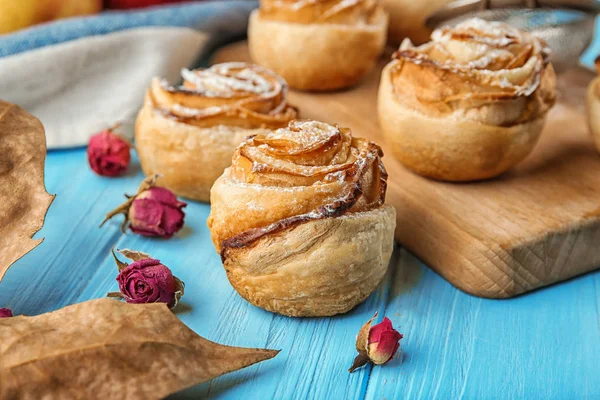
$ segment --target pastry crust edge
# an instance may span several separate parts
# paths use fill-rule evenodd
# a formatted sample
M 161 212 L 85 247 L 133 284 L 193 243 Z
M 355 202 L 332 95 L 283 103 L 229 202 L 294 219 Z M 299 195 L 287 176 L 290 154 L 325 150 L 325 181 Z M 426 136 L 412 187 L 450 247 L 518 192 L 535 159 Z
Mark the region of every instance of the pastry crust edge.
M 516 165 L 531 153 L 539 138 L 545 124 L 546 114 L 532 120 L 510 126 L 493 126 L 466 120 L 455 120 L 448 118 L 432 118 L 405 107 L 396 101 L 390 76 L 391 62 L 383 70 L 378 95 L 378 109 L 379 121 L 385 138 L 394 156 L 406 167 L 420 175 L 438 180 L 459 182 L 481 180 L 496 177 Z
M 349 311 L 365 300 L 377 287 L 386 274 L 393 250 L 396 213 L 392 205 L 384 205 L 375 209 L 363 212 L 346 214 L 336 217 L 308 221 L 265 236 L 244 248 L 229 248 L 224 251 L 223 263 L 230 283 L 241 296 L 254 305 L 272 312 L 295 317 L 331 316 Z
M 376 23 L 369 25 L 316 24 L 303 24 L 262 19 L 259 10 L 255 10 L 251 13 L 248 30 L 249 51 L 253 61 L 274 71 L 288 82 L 289 86 L 295 89 L 313 91 L 325 91 L 351 87 L 373 69 L 378 58 L 384 50 L 388 21 L 388 15 L 380 8 Z
M 155 174 L 161 175 L 156 184 L 168 188 L 179 196 L 204 202 L 210 202 L 210 189 L 225 169 L 231 165 L 231 159 L 237 147 L 246 137 L 267 131 L 264 129 L 247 129 L 224 125 L 202 128 L 179 122 L 155 111 L 151 100 L 147 94 L 143 106 L 137 117 L 135 127 L 135 146 L 143 172 L 147 176 Z

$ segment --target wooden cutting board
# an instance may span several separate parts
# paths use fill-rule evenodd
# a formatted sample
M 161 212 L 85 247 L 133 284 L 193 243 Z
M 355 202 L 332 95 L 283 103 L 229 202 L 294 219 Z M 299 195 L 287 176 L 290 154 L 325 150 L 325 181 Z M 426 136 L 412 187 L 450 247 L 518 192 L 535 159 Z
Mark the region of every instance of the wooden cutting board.
M 582 68 L 559 75 L 559 102 L 550 113 L 545 130 L 533 153 L 521 164 L 499 178 L 483 182 L 460 184 L 432 181 L 411 173 L 391 156 L 378 126 L 376 107 L 377 88 L 381 69 L 387 58 L 361 83 L 351 90 L 322 94 L 290 91 L 290 103 L 298 107 L 302 118 L 309 118 L 350 127 L 355 135 L 366 137 L 382 146 L 386 155 L 383 159 L 389 173 L 387 202 L 394 205 L 397 211 L 397 240 L 453 284 L 464 291 L 474 295 L 492 298 L 511 297 L 600 268 L 600 155 L 596 152 L 585 121 L 584 99 L 586 87 L 594 75 Z M 250 61 L 246 43 L 240 42 L 221 49 L 214 55 L 213 62 Z

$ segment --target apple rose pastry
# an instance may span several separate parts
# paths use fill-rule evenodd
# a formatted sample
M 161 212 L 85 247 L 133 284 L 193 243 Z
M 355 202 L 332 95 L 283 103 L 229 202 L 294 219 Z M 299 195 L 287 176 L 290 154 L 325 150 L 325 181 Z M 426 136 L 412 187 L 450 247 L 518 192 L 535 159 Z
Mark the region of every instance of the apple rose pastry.
M 260 0 L 260 8 L 251 13 L 248 31 L 249 48 L 252 59 L 257 63 L 272 69 L 286 79 L 292 88 L 319 91 L 338 89 L 354 85 L 373 68 L 378 57 L 384 49 L 387 26 L 387 15 L 377 0 Z
M 594 139 L 595 145 L 598 151 L 600 151 L 600 77 L 598 77 L 590 83 L 587 94 L 586 102 L 588 119 L 590 130 Z M 595 61 L 595 65 L 598 75 L 600 75 L 600 55 Z
M 315 121 L 295 120 L 288 127 L 250 138 L 239 146 L 234 155 L 232 164 L 216 182 L 211 191 L 211 213 L 207 221 L 214 244 L 221 256 L 230 282 L 240 295 L 255 305 L 271 311 L 291 316 L 326 316 L 347 312 L 369 296 L 385 275 L 392 252 L 395 223 L 395 209 L 384 204 L 387 174 L 381 161 L 382 153 L 378 146 L 361 138 L 353 138 L 350 130 Z
M 406 166 L 419 174 L 436 179 L 452 181 L 466 181 L 490 178 L 499 175 L 519 162 L 530 153 L 537 141 L 544 125 L 546 114 L 555 102 L 556 78 L 549 60 L 549 49 L 541 40 L 502 23 L 471 19 L 452 28 L 443 28 L 433 32 L 431 41 L 416 48 L 406 39 L 383 71 L 379 90 L 378 109 L 381 127 L 394 155 Z
M 142 168 L 146 175 L 158 174 L 162 176 L 157 183 L 170 189 L 178 195 L 197 200 L 208 201 L 211 186 L 229 165 L 235 149 L 246 137 L 285 126 L 299 114 L 295 108 L 287 104 L 287 83 L 272 71 L 259 66 L 243 63 L 225 63 L 215 65 L 207 69 L 182 70 L 183 84 L 177 87 L 157 78 L 153 79 L 136 122 L 135 142 Z

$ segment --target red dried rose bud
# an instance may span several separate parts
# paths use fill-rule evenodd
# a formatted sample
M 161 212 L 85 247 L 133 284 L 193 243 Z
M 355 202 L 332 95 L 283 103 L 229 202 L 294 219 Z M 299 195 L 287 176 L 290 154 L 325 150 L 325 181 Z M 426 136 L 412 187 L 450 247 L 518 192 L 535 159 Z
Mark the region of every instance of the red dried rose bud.
M 187 204 L 178 200 L 176 196 L 168 189 L 154 186 L 157 176 L 155 175 L 144 180 L 135 196 L 129 197 L 127 201 L 108 214 L 102 224 L 117 214 L 125 214 L 125 219 L 122 225 L 123 230 L 128 226 L 135 233 L 146 236 L 158 236 L 166 238 L 170 238 L 183 227 L 185 214 L 182 210 Z
M 356 347 L 358 354 L 348 372 L 352 372 L 356 369 L 370 362 L 377 364 L 384 364 L 391 360 L 399 348 L 399 342 L 404 336 L 393 328 L 391 321 L 385 316 L 381 323 L 371 326 L 372 321 L 377 317 L 377 312 L 361 329 L 357 338 Z
M 0 318 L 3 318 L 12 317 L 13 315 L 11 310 L 7 308 L 0 308 Z
M 403 335 L 393 328 L 391 321 L 385 316 L 382 321 L 382 322 L 371 327 L 369 332 L 367 352 L 369 357 L 374 364 L 383 364 L 392 359 L 399 347 L 399 342 L 403 337 Z
M 130 160 L 130 149 L 131 145 L 127 140 L 113 132 L 114 127 L 98 133 L 92 136 L 89 142 L 87 150 L 88 161 L 91 168 L 97 174 L 102 176 L 115 177 L 125 172 L 128 168 Z
M 176 287 L 174 278 L 171 271 L 158 260 L 154 259 L 145 259 L 133 263 L 119 273 L 117 280 L 119 284 L 119 288 L 126 302 L 135 304 L 146 303 L 163 302 L 169 304 L 174 302 Z
M 160 236 L 168 238 L 181 229 L 184 223 L 185 214 L 182 210 L 186 203 L 178 201 L 177 197 L 169 190 L 161 187 L 154 187 L 140 193 L 136 196 L 129 210 L 128 215 L 131 230 L 136 233 L 147 236 Z
M 157 260 L 144 253 L 128 250 L 121 250 L 120 252 L 127 257 L 135 261 L 131 265 L 118 260 L 113 251 L 113 254 L 120 271 L 116 279 L 118 281 L 120 293 L 109 293 L 109 296 L 123 298 L 126 302 L 136 304 L 161 302 L 166 304 L 171 308 L 175 307 L 184 292 L 184 286 L 183 282 L 174 276 L 169 268 L 162 264 Z

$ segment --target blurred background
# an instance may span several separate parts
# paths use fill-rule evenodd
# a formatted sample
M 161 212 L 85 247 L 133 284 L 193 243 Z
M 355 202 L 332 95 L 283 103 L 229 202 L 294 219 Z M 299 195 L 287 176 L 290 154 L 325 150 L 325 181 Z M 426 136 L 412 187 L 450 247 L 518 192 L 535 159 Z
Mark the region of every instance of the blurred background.
M 59 19 L 77 16 L 95 14 L 107 10 L 130 10 L 165 4 L 181 3 L 186 0 L 0 0 L 0 34 L 12 32 L 38 24 Z
M 214 48 L 245 37 L 249 12 L 259 4 L 255 0 L 0 0 L 0 98 L 19 105 L 40 119 L 45 126 L 48 149 L 55 149 L 85 146 L 91 134 L 121 121 L 130 129 L 151 78 L 158 75 L 170 81 L 179 80 L 181 67 L 206 66 Z M 388 41 L 391 49 L 396 48 L 403 39 L 410 38 L 416 45 L 426 41 L 433 26 L 452 24 L 473 15 L 490 20 L 499 20 L 530 31 L 546 40 L 553 51 L 552 62 L 559 73 L 580 65 L 591 69 L 600 48 L 599 35 L 594 36 L 596 13 L 600 8 L 600 0 L 556 1 L 561 10 L 482 10 L 494 2 L 471 0 L 380 0 L 390 16 Z M 574 8 L 574 4 L 588 4 L 588 13 Z M 432 24 L 430 17 L 449 9 Z M 464 14 L 465 7 L 476 12 Z

